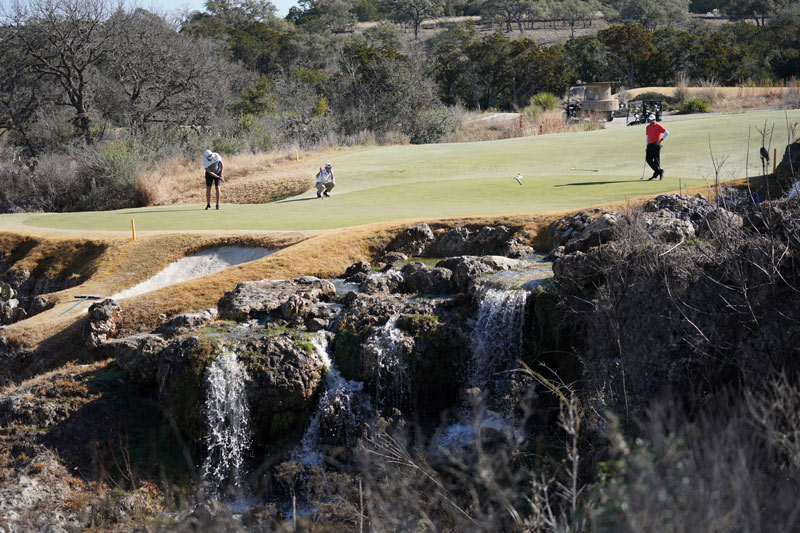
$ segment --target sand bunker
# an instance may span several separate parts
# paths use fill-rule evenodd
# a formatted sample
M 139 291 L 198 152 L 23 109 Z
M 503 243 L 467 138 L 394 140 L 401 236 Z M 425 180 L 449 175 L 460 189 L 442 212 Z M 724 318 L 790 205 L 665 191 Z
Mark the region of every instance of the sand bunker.
M 117 300 L 134 296 L 171 285 L 217 272 L 234 265 L 256 260 L 264 257 L 276 251 L 263 248 L 259 248 L 232 246 L 227 246 L 207 250 L 184 257 L 179 260 L 169 264 L 166 268 L 147 280 L 116 294 L 111 297 Z

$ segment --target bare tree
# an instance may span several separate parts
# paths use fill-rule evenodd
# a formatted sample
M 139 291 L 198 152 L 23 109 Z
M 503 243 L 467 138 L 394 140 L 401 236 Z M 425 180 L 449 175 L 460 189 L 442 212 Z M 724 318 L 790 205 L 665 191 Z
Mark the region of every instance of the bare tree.
M 414 38 L 418 40 L 418 34 L 419 28 L 423 20 L 427 18 L 436 17 L 443 13 L 444 5 L 443 0 L 392 0 L 392 4 L 398 17 L 402 20 L 408 20 L 412 24 L 414 31 Z
M 117 46 L 104 68 L 104 86 L 102 106 L 104 114 L 137 132 L 146 130 L 151 124 L 190 125 L 207 122 L 213 110 L 231 101 L 230 87 L 242 78 L 241 71 L 224 61 L 218 44 L 205 40 L 191 38 L 179 33 L 160 16 L 138 9 L 118 25 Z
M 33 0 L 24 4 L 17 0 L 2 15 L 6 25 L 6 46 L 17 51 L 24 60 L 30 74 L 39 79 L 52 82 L 60 87 L 61 93 L 55 101 L 56 105 L 73 108 L 75 114 L 73 120 L 75 127 L 88 144 L 93 142 L 92 121 L 91 114 L 97 87 L 93 73 L 115 50 L 115 38 L 126 19 L 122 4 L 107 0 Z

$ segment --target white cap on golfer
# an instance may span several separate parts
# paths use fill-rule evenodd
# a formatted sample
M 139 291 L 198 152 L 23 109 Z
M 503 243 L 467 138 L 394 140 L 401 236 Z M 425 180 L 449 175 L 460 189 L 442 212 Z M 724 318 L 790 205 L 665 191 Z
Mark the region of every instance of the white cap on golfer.
M 212 157 L 213 153 L 210 149 L 206 149 L 204 153 L 204 157 L 207 159 L 209 159 Z
M 654 114 L 650 114 L 648 117 L 648 120 L 655 120 L 656 118 Z
M 332 168 L 333 164 L 329 162 L 325 164 L 325 168 Z

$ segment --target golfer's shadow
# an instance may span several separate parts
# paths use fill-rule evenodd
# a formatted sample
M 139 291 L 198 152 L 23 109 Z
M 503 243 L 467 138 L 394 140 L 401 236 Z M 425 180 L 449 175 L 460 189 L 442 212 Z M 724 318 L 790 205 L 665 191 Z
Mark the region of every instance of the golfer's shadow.
M 602 181 L 582 182 L 568 183 L 564 184 L 554 185 L 554 187 L 579 186 L 602 185 L 620 183 L 624 183 L 640 181 L 641 180 L 617 180 L 615 181 Z
M 275 202 L 279 204 L 284 203 L 288 203 L 302 201 L 306 201 L 319 199 L 316 197 L 309 197 L 307 198 L 299 198 L 284 200 Z

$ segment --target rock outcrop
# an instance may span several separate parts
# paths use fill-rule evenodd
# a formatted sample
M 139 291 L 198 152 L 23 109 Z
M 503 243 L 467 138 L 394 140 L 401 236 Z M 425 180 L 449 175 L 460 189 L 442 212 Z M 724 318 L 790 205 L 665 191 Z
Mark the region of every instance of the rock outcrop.
M 265 280 L 239 283 L 233 291 L 226 292 L 219 302 L 218 307 L 221 318 L 243 321 L 255 318 L 265 318 L 269 316 L 281 316 L 285 318 L 305 317 L 313 302 L 326 301 L 336 293 L 334 285 L 329 281 L 310 276 L 302 276 L 291 280 Z M 300 300 L 305 300 L 308 304 Z
M 94 348 L 98 348 L 105 342 L 116 335 L 117 331 L 117 323 L 120 317 L 120 307 L 114 299 L 108 298 L 90 306 L 88 312 L 88 316 L 83 328 L 83 338 L 87 346 Z
M 405 265 L 401 271 L 404 276 L 406 292 L 410 293 L 431 294 L 449 294 L 453 292 L 453 287 L 451 280 L 453 274 L 451 270 L 442 267 L 428 268 L 421 262 L 415 262 Z
M 468 292 L 477 278 L 486 273 L 493 271 L 507 270 L 522 266 L 522 263 L 518 260 L 500 256 L 460 256 L 442 260 L 437 263 L 435 267 L 448 269 L 453 273 L 451 279 L 454 287 L 461 292 Z
M 131 381 L 143 385 L 153 385 L 156 381 L 159 361 L 158 356 L 168 343 L 163 337 L 153 334 L 140 334 L 112 340 L 103 344 L 103 349 L 115 358 L 118 365 L 126 374 Z
M 218 312 L 214 307 L 195 313 L 186 313 L 174 316 L 158 328 L 157 333 L 168 338 L 174 337 L 203 326 L 211 322 L 217 318 Z

